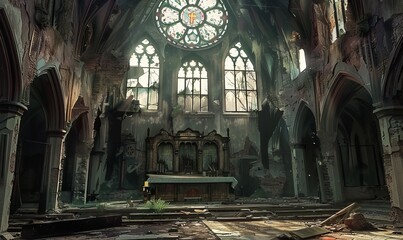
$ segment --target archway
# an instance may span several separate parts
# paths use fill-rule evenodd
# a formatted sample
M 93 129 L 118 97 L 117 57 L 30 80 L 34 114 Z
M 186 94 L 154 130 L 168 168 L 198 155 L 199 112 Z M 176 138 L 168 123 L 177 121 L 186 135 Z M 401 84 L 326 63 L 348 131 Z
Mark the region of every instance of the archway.
M 20 67 L 19 50 L 18 45 L 8 18 L 4 9 L 0 7 L 0 173 L 0 230 L 0 234 L 8 229 L 8 219 L 10 212 L 10 202 L 14 181 L 16 157 L 16 153 L 17 149 L 16 142 L 20 126 L 20 117 L 26 109 L 24 105 L 20 103 L 22 92 L 22 76 Z
M 44 71 L 34 79 L 30 86 L 30 104 L 27 112 L 23 115 L 21 123 L 21 132 L 18 139 L 18 147 L 16 169 L 17 174 L 16 183 L 14 188 L 13 211 L 27 203 L 31 207 L 37 207 L 40 212 L 56 208 L 57 192 L 54 192 L 49 189 L 58 189 L 59 179 L 59 169 L 54 166 L 59 166 L 61 158 L 61 141 L 65 132 L 64 128 L 65 124 L 63 95 L 59 83 L 59 79 L 55 69 L 51 68 Z
M 38 79 L 35 79 L 30 88 L 30 103 L 27 112 L 22 116 L 18 144 L 18 154 L 16 166 L 16 171 L 14 191 L 13 208 L 14 211 L 21 206 L 32 207 L 33 204 L 36 208 L 39 202 L 41 185 L 42 181 L 44 161 L 47 146 L 46 137 L 46 115 L 44 109 L 41 95 L 42 91 L 37 84 Z
M 373 113 L 373 106 L 371 94 L 364 87 L 359 80 L 349 74 L 340 72 L 334 80 L 324 107 L 325 111 L 322 120 L 323 130 L 335 137 L 335 146 L 334 156 L 337 161 L 333 170 L 336 174 L 331 178 L 330 183 L 334 189 L 338 189 L 333 197 L 337 199 L 351 200 L 364 199 L 372 199 L 379 196 L 387 195 L 384 190 L 385 181 L 380 144 L 380 137 L 377 118 Z
M 84 99 L 80 96 L 77 100 L 72 110 L 72 123 L 64 142 L 64 157 L 62 163 L 62 173 L 61 196 L 61 201 L 69 203 L 73 201 L 83 203 L 84 203 L 87 190 L 86 189 L 88 181 L 87 178 L 89 164 L 90 152 L 92 148 L 93 139 L 92 138 L 89 126 L 89 121 L 88 117 L 89 107 L 85 106 Z
M 294 146 L 295 156 L 295 160 L 297 179 L 296 183 L 297 187 L 297 194 L 304 196 L 313 196 L 320 197 L 320 184 L 315 153 L 317 151 L 315 143 L 312 138 L 312 134 L 316 132 L 316 127 L 315 118 L 312 112 L 308 107 L 305 102 L 301 102 L 297 113 L 295 131 L 294 130 L 295 142 Z

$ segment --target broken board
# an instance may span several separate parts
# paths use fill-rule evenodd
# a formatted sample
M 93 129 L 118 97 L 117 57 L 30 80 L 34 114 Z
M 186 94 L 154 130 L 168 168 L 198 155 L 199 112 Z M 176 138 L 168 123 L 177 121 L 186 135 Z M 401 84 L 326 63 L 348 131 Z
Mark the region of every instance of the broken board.
M 290 233 L 297 236 L 302 239 L 305 239 L 320 235 L 322 235 L 330 232 L 330 231 L 324 228 L 314 226 L 316 227 L 310 227 L 292 231 Z

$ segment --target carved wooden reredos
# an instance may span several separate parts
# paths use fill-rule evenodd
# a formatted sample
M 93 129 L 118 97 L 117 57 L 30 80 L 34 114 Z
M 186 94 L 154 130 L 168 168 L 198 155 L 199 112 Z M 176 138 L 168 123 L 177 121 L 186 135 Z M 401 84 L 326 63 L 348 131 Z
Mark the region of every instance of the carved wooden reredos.
M 223 176 L 228 175 L 229 169 L 229 137 L 223 137 L 214 130 L 206 135 L 200 132 L 188 128 L 183 131 L 179 131 L 174 135 L 164 130 L 160 130 L 159 134 L 152 137 L 148 136 L 146 140 L 147 144 L 147 164 L 146 169 L 147 173 L 172 174 L 188 174 L 197 175 L 204 174 L 212 176 Z M 229 136 L 229 131 L 226 132 Z

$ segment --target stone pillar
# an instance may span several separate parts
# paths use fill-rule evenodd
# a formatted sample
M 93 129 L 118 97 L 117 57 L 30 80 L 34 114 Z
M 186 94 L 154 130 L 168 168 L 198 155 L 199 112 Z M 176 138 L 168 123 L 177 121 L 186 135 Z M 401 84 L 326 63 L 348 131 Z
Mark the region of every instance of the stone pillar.
M 47 130 L 47 144 L 44 163 L 42 181 L 41 187 L 40 194 L 39 212 L 43 213 L 49 211 L 53 211 L 57 210 L 58 206 L 59 196 L 59 187 L 61 179 L 60 180 L 61 160 L 63 157 L 63 139 L 66 131 L 62 129 L 56 130 Z
M 0 102 L 0 234 L 7 231 L 10 211 L 11 196 L 13 187 L 14 176 L 17 146 L 21 115 L 28 109 L 23 105 L 16 102 Z
M 294 188 L 294 192 L 295 196 L 299 196 L 301 194 L 307 195 L 308 190 L 307 187 L 307 183 L 305 171 L 304 146 L 303 144 L 293 143 L 295 144 L 291 144 L 292 150 L 292 161 Z
M 88 179 L 88 173 L 90 157 L 93 146 L 93 141 L 89 140 L 88 141 L 77 144 L 76 155 L 75 164 L 76 162 L 75 168 L 74 177 L 75 175 L 74 184 L 73 203 L 78 204 L 85 204 L 86 202 L 87 191 Z
M 345 197 L 343 187 L 344 189 L 344 181 L 343 177 L 341 164 L 338 160 L 336 135 L 335 133 L 318 132 L 321 144 L 321 159 L 317 160 L 317 167 L 321 167 L 317 174 L 323 174 L 321 177 L 323 182 L 321 192 L 325 193 L 324 194 L 322 201 L 327 201 L 332 200 L 335 202 L 343 202 Z
M 391 199 L 392 211 L 394 217 L 397 222 L 403 222 L 403 170 L 403 106 L 393 106 L 389 107 L 377 108 L 374 112 L 378 118 L 382 141 L 384 166 L 386 182 Z

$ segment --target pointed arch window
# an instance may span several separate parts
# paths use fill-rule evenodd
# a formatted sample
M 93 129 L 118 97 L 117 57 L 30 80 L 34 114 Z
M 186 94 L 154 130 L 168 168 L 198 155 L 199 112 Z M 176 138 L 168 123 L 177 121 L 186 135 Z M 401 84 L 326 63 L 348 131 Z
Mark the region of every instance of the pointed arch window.
M 331 20 L 332 36 L 332 42 L 337 41 L 335 40 L 346 32 L 345 28 L 346 18 L 346 13 L 348 6 L 348 0 L 333 0 L 333 7 L 334 11 L 333 16 Z
M 256 73 L 253 64 L 244 50 L 241 43 L 237 42 L 230 50 L 225 60 L 225 81 L 224 85 L 225 93 L 225 111 L 230 112 L 247 112 L 257 110 L 257 90 Z
M 184 63 L 179 70 L 178 75 L 178 105 L 182 107 L 186 112 L 208 112 L 208 80 L 207 71 L 203 64 L 195 60 L 191 60 Z
M 160 60 L 159 56 L 155 48 L 148 39 L 143 39 L 135 48 L 135 50 L 130 59 L 130 68 L 128 74 L 127 84 L 126 89 L 126 97 L 133 96 L 134 99 L 138 100 L 141 108 L 149 110 L 158 110 L 158 98 L 159 82 Z

